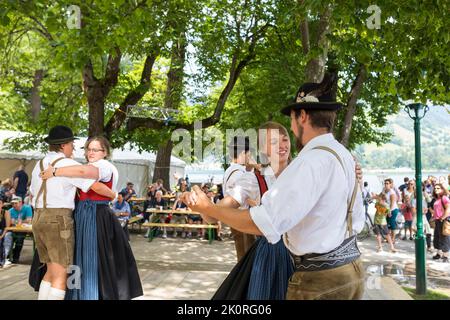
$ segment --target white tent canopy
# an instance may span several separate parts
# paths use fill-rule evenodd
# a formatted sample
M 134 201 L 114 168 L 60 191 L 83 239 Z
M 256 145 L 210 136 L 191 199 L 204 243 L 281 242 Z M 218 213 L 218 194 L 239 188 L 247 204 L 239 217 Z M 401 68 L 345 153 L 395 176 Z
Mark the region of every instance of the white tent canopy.
M 111 160 L 117 168 L 119 172 L 119 177 L 118 188 L 124 188 L 127 182 L 133 182 L 138 195 L 143 195 L 147 185 L 151 183 L 156 159 L 156 154 L 143 151 L 140 153 L 135 150 L 133 150 L 128 142 L 122 149 L 113 149 Z M 18 138 L 27 134 L 26 133 L 15 131 L 0 130 L 0 180 L 12 177 L 14 173 L 21 164 L 25 166 L 25 170 L 31 178 L 31 173 L 37 161 L 43 158 L 44 154 L 39 151 L 33 150 L 27 150 L 19 152 L 13 152 L 7 149 L 4 144 L 4 140 L 8 138 Z M 174 176 L 183 177 L 184 175 L 186 163 L 178 158 L 172 156 L 170 167 L 170 186 L 177 184 Z M 74 160 L 85 163 L 84 152 L 82 148 L 88 138 L 79 138 L 75 143 Z

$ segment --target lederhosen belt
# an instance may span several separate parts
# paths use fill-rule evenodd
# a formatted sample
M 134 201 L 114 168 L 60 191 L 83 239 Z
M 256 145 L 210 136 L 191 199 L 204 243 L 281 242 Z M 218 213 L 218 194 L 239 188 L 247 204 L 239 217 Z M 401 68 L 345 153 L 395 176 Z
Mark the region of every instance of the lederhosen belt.
M 357 178 L 355 178 L 355 184 L 351 198 L 348 204 L 346 220 L 347 222 L 347 230 L 350 236 L 344 240 L 338 247 L 330 251 L 331 252 L 317 254 L 317 253 L 306 254 L 301 256 L 296 255 L 289 251 L 292 260 L 296 271 L 318 271 L 336 268 L 347 264 L 359 258 L 361 254 L 357 245 L 356 235 L 353 235 L 352 222 L 352 217 L 353 207 L 356 195 L 358 184 Z M 319 146 L 312 149 L 319 149 L 327 151 L 333 154 L 339 161 L 343 169 L 344 168 L 342 161 L 335 151 L 327 147 Z M 287 232 L 285 236 L 287 243 L 288 241 Z

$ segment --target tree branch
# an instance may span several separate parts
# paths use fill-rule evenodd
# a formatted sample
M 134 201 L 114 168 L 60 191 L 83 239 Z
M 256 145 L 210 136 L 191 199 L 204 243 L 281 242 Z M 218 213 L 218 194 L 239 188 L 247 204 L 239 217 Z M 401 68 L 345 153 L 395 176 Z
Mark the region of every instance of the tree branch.
M 105 127 L 105 133 L 106 137 L 110 138 L 113 131 L 117 130 L 122 124 L 125 121 L 127 108 L 129 106 L 133 106 L 139 102 L 142 98 L 148 91 L 150 89 L 152 69 L 155 61 L 159 53 L 154 53 L 147 56 L 145 61 L 143 70 L 141 75 L 141 79 L 139 85 L 135 88 L 129 92 L 123 101 L 110 119 Z
M 360 64 L 357 75 L 353 83 L 347 103 L 347 110 L 342 130 L 343 130 L 341 141 L 342 144 L 347 147 L 349 143 L 353 117 L 356 111 L 356 105 L 357 99 L 362 89 L 364 81 L 366 80 L 367 74 L 367 70 L 365 64 Z
M 38 28 L 36 28 L 37 31 L 41 33 L 44 37 L 50 41 L 54 41 L 54 39 L 53 37 L 47 29 L 36 17 L 29 15 L 29 18 L 35 22 L 35 23 L 39 25 L 40 29 Z
M 105 97 L 106 97 L 112 88 L 116 85 L 118 81 L 118 77 L 120 70 L 121 52 L 119 48 L 115 46 L 115 54 L 109 54 L 108 61 L 106 68 L 105 75 L 102 81 L 103 92 Z
M 310 44 L 313 48 L 321 48 L 323 51 L 319 56 L 309 60 L 306 66 L 305 73 L 307 82 L 313 82 L 318 83 L 322 81 L 324 74 L 325 70 L 325 66 L 328 48 L 328 44 L 326 36 L 329 30 L 330 19 L 331 15 L 331 9 L 330 5 L 327 5 L 324 11 L 321 15 L 318 28 L 318 33 L 314 43 Z
M 219 122 L 227 100 L 236 82 L 244 68 L 256 57 L 255 49 L 258 40 L 263 36 L 270 24 L 267 23 L 254 33 L 250 38 L 251 40 L 249 46 L 247 55 L 242 60 L 238 62 L 239 52 L 236 51 L 233 55 L 231 63 L 228 81 L 217 102 L 213 115 L 201 120 L 202 128 L 206 128 L 214 125 Z M 172 130 L 179 129 L 194 130 L 194 123 L 190 123 L 172 122 L 168 123 L 150 118 L 142 118 L 130 117 L 127 123 L 127 130 L 132 131 L 138 128 L 156 129 L 159 130 L 165 128 L 169 128 Z

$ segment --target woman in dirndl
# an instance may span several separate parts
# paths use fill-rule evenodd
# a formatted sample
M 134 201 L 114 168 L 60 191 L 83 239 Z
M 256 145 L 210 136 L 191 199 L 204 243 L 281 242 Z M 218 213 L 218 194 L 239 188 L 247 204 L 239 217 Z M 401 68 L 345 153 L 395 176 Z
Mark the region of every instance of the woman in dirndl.
M 221 299 L 230 300 L 244 299 L 251 300 L 284 300 L 286 295 L 288 281 L 294 270 L 293 264 L 288 251 L 282 239 L 275 244 L 269 243 L 265 237 L 259 236 L 257 240 L 233 269 L 212 298 L 217 301 Z M 260 156 L 263 163 L 262 168 L 256 168 L 251 172 L 246 172 L 236 186 L 226 198 L 225 203 L 234 203 L 234 208 L 254 206 L 259 204 L 263 195 L 271 186 L 282 171 L 288 166 L 290 159 L 290 140 L 288 132 L 284 126 L 275 122 L 268 122 L 259 127 L 265 133 L 259 136 L 261 149 Z

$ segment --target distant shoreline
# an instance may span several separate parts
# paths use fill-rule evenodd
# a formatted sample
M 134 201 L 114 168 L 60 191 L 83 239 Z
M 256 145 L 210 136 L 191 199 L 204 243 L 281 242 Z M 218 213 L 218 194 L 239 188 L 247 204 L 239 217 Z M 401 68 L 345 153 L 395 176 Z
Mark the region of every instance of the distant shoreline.
M 364 169 L 363 167 L 363 172 L 374 173 L 415 173 L 415 170 L 413 169 L 402 168 L 388 169 Z M 445 172 L 445 170 L 433 169 L 425 169 L 427 170 L 422 170 L 422 173 L 428 173 Z

